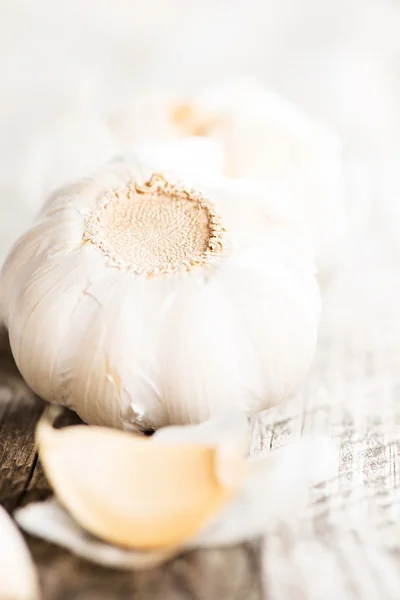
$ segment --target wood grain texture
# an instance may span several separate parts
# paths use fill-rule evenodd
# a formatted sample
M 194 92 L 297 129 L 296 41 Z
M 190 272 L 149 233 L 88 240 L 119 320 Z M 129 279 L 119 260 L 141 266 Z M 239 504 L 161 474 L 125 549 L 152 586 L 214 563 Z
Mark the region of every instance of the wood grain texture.
M 4 331 L 0 335 L 0 496 L 1 502 L 5 507 L 10 512 L 22 503 L 33 478 L 37 462 L 37 455 L 34 448 L 33 437 L 34 427 L 44 408 L 44 402 L 35 397 L 22 380 L 13 361 Z
M 260 559 L 259 544 L 251 544 L 225 550 L 215 550 L 189 553 L 158 568 L 143 572 L 123 573 L 94 566 L 73 556 L 65 551 L 45 543 L 31 539 L 30 545 L 34 558 L 40 569 L 41 580 L 45 598 L 51 600 L 66 599 L 110 599 L 115 598 L 128 599 L 137 598 L 141 600 L 183 600 L 224 599 L 241 600 L 245 598 L 256 600 L 263 598 L 260 575 Z

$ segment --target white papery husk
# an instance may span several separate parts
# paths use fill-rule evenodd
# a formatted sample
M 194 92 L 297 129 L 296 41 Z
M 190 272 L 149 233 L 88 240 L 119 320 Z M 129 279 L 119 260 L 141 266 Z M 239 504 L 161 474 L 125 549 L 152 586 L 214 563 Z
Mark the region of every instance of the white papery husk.
M 0 506 L 0 600 L 38 600 L 40 596 L 39 591 L 37 575 L 29 552 L 23 537 L 11 518 L 4 509 Z
M 201 192 L 213 203 L 226 229 L 222 253 L 215 255 L 206 267 L 196 267 L 187 272 L 149 279 L 113 266 L 94 244 L 84 242 L 83 235 L 86 220 L 105 191 L 125 185 L 128 180 L 143 182 L 155 171 L 160 173 L 160 164 L 147 165 L 138 154 L 108 164 L 93 175 L 55 193 L 46 204 L 33 228 L 18 240 L 4 265 L 0 281 L 1 307 L 15 360 L 28 385 L 39 395 L 51 402 L 71 406 L 87 423 L 125 428 L 158 428 L 165 425 L 200 422 L 229 407 L 253 413 L 278 403 L 303 381 L 314 355 L 320 304 L 309 240 L 285 206 L 285 196 L 267 185 L 212 177 L 208 179 L 194 172 L 180 176 L 162 171 L 171 181 L 179 180 Z
M 46 502 L 34 503 L 15 512 L 17 521 L 25 531 L 66 548 L 81 557 L 102 565 L 122 569 L 144 569 L 153 567 L 181 553 L 192 549 L 230 546 L 276 530 L 282 523 L 298 519 L 307 505 L 309 486 L 330 478 L 336 471 L 338 450 L 330 440 L 323 438 L 308 438 L 277 450 L 265 452 L 247 459 L 245 480 L 233 498 L 214 516 L 210 518 L 201 531 L 183 544 L 175 547 L 143 551 L 116 546 L 91 535 L 81 527 L 54 497 Z M 220 455 L 220 476 L 225 477 L 230 470 L 230 456 L 240 453 L 246 436 L 242 417 L 235 415 L 230 417 L 216 418 L 196 426 L 170 427 L 159 430 L 154 437 L 154 443 L 178 443 L 187 444 L 188 440 L 196 444 L 215 445 Z M 110 495 L 121 492 L 123 490 L 110 490 Z M 113 460 L 119 461 L 122 457 L 114 456 Z
M 138 99 L 110 120 L 110 125 L 116 136 L 118 143 L 128 145 L 146 138 L 153 140 L 195 135 L 211 139 L 219 146 L 223 159 L 223 172 L 231 177 L 261 179 L 272 185 L 281 187 L 291 200 L 291 209 L 310 231 L 314 243 L 317 266 L 323 275 L 331 273 L 345 259 L 349 228 L 345 178 L 341 140 L 327 124 L 318 122 L 307 116 L 297 107 L 275 93 L 264 88 L 255 81 L 246 78 L 226 82 L 218 86 L 207 88 L 188 98 L 175 98 L 175 105 L 171 98 Z M 158 124 L 154 128 L 150 126 L 152 122 Z

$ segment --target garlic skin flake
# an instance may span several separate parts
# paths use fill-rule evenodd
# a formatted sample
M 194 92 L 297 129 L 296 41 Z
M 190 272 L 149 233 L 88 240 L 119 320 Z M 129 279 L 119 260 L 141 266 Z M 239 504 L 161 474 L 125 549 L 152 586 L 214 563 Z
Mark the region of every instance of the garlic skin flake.
M 65 548 L 80 557 L 103 566 L 122 570 L 143 569 L 151 569 L 174 557 L 177 553 L 177 548 L 159 549 L 150 551 L 130 549 L 108 543 L 85 531 L 57 500 L 53 497 L 41 502 L 34 502 L 17 510 L 14 515 L 20 527 L 29 534 Z
M 5 510 L 0 505 L 0 600 L 39 600 L 39 591 L 37 575 L 31 558 L 23 537 L 14 523 Z
M 302 383 L 314 355 L 320 308 L 320 300 L 308 238 L 267 186 L 215 177 L 200 181 L 193 175 L 178 176 L 143 162 L 137 154 L 108 164 L 93 175 L 55 193 L 46 204 L 35 225 L 18 240 L 7 259 L 0 278 L 1 308 L 16 363 L 29 386 L 43 399 L 73 408 L 86 423 L 129 429 L 157 429 L 167 424 L 199 423 L 222 411 L 237 409 L 250 414 L 275 405 Z
M 108 428 L 90 427 L 79 425 L 56 430 L 52 427 L 46 414 L 37 427 L 36 438 L 41 462 L 58 498 L 80 525 L 93 534 L 111 543 L 126 547 L 146 550 L 173 547 L 181 544 L 198 532 L 212 515 L 220 510 L 242 483 L 244 472 L 244 459 L 243 444 L 237 442 L 226 460 L 218 451 L 218 445 L 184 441 L 175 442 L 168 440 L 136 436 Z M 218 476 L 225 473 L 224 462 L 228 462 L 229 478 Z

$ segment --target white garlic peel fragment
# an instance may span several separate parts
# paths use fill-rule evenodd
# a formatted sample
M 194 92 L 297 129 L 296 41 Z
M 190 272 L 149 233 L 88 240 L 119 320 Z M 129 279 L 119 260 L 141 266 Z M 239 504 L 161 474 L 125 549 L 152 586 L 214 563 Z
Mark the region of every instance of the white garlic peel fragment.
M 223 508 L 209 522 L 199 533 L 180 545 L 163 550 L 157 549 L 144 551 L 121 548 L 89 535 L 54 499 L 30 505 L 17 511 L 15 517 L 22 528 L 32 534 L 67 548 L 79 556 L 100 564 L 122 569 L 140 569 L 153 567 L 188 549 L 226 546 L 249 540 L 279 528 L 282 523 L 297 520 L 304 512 L 308 499 L 308 486 L 329 480 L 337 471 L 338 450 L 329 439 L 310 439 L 291 444 L 286 447 L 249 458 L 246 465 L 246 474 L 242 485 Z M 236 429 L 238 448 L 244 443 L 243 431 L 239 419 L 211 419 L 202 425 L 191 427 L 174 427 L 165 429 L 165 439 L 185 446 L 188 436 L 193 436 L 196 441 L 201 440 L 209 444 L 216 443 L 225 426 L 230 433 L 225 437 L 225 443 Z M 162 437 L 164 429 L 155 435 Z
M 45 419 L 38 424 L 36 439 L 41 462 L 58 498 L 80 525 L 92 534 L 117 545 L 139 549 L 170 548 L 181 544 L 200 530 L 205 524 L 229 499 L 240 485 L 244 474 L 244 455 L 242 443 L 232 447 L 224 466 L 224 460 L 217 452 L 217 446 L 192 441 L 176 442 L 137 436 L 107 428 L 91 427 L 80 425 L 57 430 Z M 227 471 L 230 476 L 221 478 Z
M 110 544 L 86 532 L 54 497 L 43 502 L 32 503 L 16 511 L 14 516 L 20 527 L 29 534 L 65 548 L 80 557 L 106 567 L 110 567 L 124 570 L 153 568 L 176 555 L 176 548 L 160 549 L 149 551 L 132 550 Z
M 251 456 L 247 462 L 247 475 L 245 483 L 240 491 L 228 504 L 221 515 L 217 515 L 197 536 L 188 542 L 187 547 L 194 548 L 231 545 L 240 541 L 246 541 L 265 533 L 277 531 L 281 523 L 296 523 L 305 513 L 309 499 L 309 487 L 320 484 L 337 476 L 339 449 L 330 438 L 322 436 L 309 436 L 283 447 Z
M 175 98 L 175 106 L 171 99 L 146 102 L 140 98 L 109 122 L 119 143 L 131 135 L 132 140 L 142 139 L 147 131 L 154 140 L 157 132 L 148 125 L 152 120 L 156 121 L 160 139 L 171 139 L 181 136 L 197 136 L 210 139 L 219 146 L 223 159 L 223 172 L 231 177 L 260 179 L 268 183 L 280 186 L 285 189 L 292 202 L 292 209 L 308 228 L 313 239 L 318 269 L 324 274 L 331 272 L 345 259 L 349 230 L 348 204 L 341 143 L 336 133 L 327 126 L 308 117 L 297 107 L 275 93 L 263 88 L 256 80 L 244 78 L 205 89 L 188 98 Z
M 170 424 L 199 423 L 213 415 L 233 408 L 250 414 L 275 405 L 303 383 L 315 351 L 320 300 L 308 238 L 284 208 L 283 197 L 264 184 L 210 177 L 181 176 L 169 173 L 152 180 L 159 193 L 143 185 L 161 166 L 145 164 L 138 155 L 108 164 L 93 175 L 54 194 L 46 204 L 34 227 L 18 240 L 6 260 L 0 279 L 0 305 L 17 365 L 29 386 L 43 399 L 73 408 L 86 423 L 130 429 L 158 428 Z M 182 192 L 173 191 L 178 180 L 183 179 Z
M 0 505 L 0 600 L 38 600 L 40 596 L 36 571 L 23 537 L 14 523 L 5 510 Z

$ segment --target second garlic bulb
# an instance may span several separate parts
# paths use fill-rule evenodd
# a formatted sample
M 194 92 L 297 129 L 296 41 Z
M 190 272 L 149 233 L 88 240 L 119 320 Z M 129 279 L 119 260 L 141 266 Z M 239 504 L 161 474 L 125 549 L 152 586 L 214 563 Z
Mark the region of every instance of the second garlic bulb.
M 318 269 L 323 275 L 330 274 L 345 258 L 348 235 L 348 217 L 345 180 L 341 144 L 339 138 L 328 127 L 309 118 L 296 106 L 251 80 L 243 79 L 208 88 L 188 98 L 148 100 L 139 99 L 128 108 L 111 119 L 110 124 L 120 144 L 136 143 L 148 137 L 153 140 L 189 136 L 197 136 L 210 139 L 220 148 L 222 159 L 222 171 L 229 177 L 261 180 L 271 187 L 279 189 L 291 200 L 291 210 L 309 231 L 313 241 Z M 156 123 L 156 127 L 150 127 L 148 123 Z

